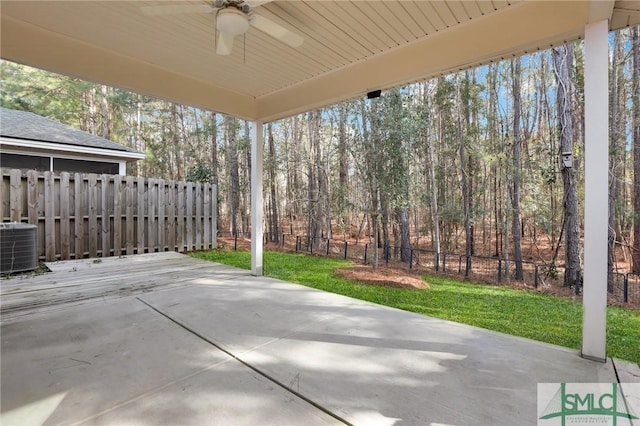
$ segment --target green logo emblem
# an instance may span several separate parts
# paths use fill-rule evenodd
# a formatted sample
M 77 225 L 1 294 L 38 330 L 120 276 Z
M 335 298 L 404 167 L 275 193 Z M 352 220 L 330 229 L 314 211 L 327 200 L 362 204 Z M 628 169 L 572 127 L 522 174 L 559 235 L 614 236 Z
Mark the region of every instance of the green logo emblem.
M 567 391 L 567 384 L 562 383 L 543 411 L 538 420 L 544 420 L 559 418 L 562 426 L 567 425 L 567 418 L 573 424 L 591 424 L 603 422 L 608 425 L 610 419 L 612 426 L 617 426 L 619 419 L 635 420 L 640 418 L 634 411 L 625 397 L 618 383 L 612 383 L 610 388 L 602 389 L 609 384 L 573 384 L 574 391 Z

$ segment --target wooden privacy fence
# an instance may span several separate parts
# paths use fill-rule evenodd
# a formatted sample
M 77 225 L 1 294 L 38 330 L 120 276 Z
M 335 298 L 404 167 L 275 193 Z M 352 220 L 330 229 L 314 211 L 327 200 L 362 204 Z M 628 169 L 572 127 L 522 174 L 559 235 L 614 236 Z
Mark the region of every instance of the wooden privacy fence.
M 0 188 L 0 203 L 3 222 L 20 222 L 38 225 L 38 257 L 47 261 L 111 256 L 158 251 L 186 251 L 215 248 L 217 231 L 216 205 L 217 199 L 216 186 L 206 183 L 169 181 L 130 176 L 43 172 L 2 169 L 2 184 Z

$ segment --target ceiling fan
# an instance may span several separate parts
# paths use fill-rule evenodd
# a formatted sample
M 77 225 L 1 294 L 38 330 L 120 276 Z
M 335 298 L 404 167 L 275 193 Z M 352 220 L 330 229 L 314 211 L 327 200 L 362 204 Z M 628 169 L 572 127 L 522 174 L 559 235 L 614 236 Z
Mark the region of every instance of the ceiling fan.
M 271 20 L 255 12 L 254 9 L 273 0 L 216 0 L 210 3 L 199 5 L 172 5 L 144 6 L 140 7 L 141 12 L 148 15 L 165 15 L 199 13 L 215 14 L 215 26 L 217 33 L 216 54 L 221 55 L 229 55 L 232 50 L 234 37 L 245 33 L 251 26 L 288 45 L 295 48 L 300 46 L 304 40 L 301 36 L 293 32 Z

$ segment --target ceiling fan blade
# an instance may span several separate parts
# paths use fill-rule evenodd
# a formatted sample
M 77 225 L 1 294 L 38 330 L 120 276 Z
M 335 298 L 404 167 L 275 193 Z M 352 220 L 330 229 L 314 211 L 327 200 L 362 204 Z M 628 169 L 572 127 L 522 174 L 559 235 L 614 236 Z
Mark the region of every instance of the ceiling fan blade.
M 232 50 L 234 40 L 234 36 L 230 34 L 224 33 L 218 31 L 217 35 L 217 39 L 216 54 L 221 55 L 229 55 Z
M 172 5 L 150 6 L 144 6 L 140 7 L 141 13 L 148 15 L 169 15 L 180 14 L 203 13 L 209 13 L 216 10 L 210 6 L 206 5 L 186 5 Z
M 303 44 L 304 39 L 300 36 L 269 19 L 257 14 L 253 14 L 250 22 L 253 27 L 279 40 L 292 47 L 298 47 Z

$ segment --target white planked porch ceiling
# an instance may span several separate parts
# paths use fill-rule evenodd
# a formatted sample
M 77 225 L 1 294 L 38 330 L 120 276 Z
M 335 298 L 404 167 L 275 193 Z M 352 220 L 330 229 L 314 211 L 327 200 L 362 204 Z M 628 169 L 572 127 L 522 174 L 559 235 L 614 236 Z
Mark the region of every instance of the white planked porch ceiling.
M 302 36 L 305 41 L 300 48 L 292 48 L 254 28 L 234 40 L 233 53 L 229 56 L 215 55 L 215 15 L 206 13 L 166 15 L 149 15 L 142 12 L 142 6 L 204 3 L 200 1 L 25 1 L 3 0 L 1 6 L 1 53 L 2 58 L 248 119 L 272 120 L 361 95 L 371 90 L 388 88 L 462 68 L 581 38 L 587 23 L 610 18 L 610 29 L 640 24 L 640 1 L 555 1 L 487 0 L 439 1 L 417 0 L 353 1 L 339 0 L 273 1 L 257 7 L 255 11 Z

